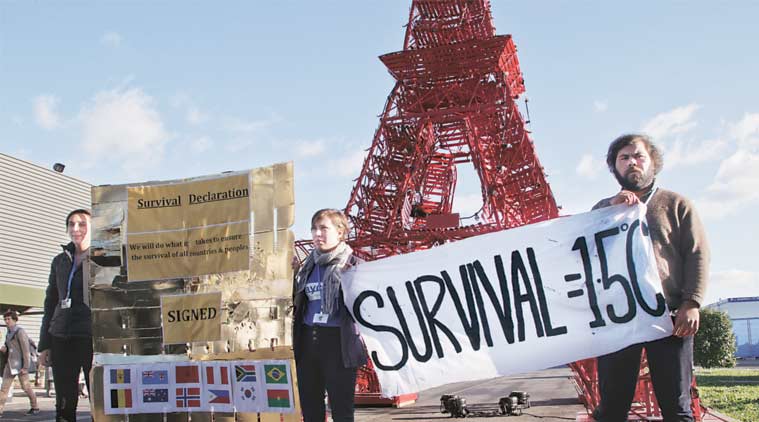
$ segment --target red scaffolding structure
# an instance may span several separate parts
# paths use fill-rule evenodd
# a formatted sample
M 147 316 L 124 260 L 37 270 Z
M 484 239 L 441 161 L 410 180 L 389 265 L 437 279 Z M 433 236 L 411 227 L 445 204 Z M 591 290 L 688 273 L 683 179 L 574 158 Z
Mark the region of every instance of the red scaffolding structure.
M 429 248 L 447 242 L 542 221 L 558 217 L 558 209 L 516 101 L 525 89 L 515 46 L 510 35 L 496 35 L 488 0 L 412 0 L 403 50 L 379 57 L 396 81 L 388 97 L 370 147 L 345 209 L 352 226 L 348 239 L 356 254 L 368 261 Z M 476 214 L 476 224 L 466 224 L 453 210 L 458 165 L 471 162 L 480 180 L 482 206 Z M 382 399 L 376 375 L 370 362 L 357 373 L 356 400 L 358 404 L 400 404 L 415 399 L 415 395 Z M 597 375 L 594 359 L 572 363 L 578 394 L 590 413 L 598 404 Z M 659 415 L 646 363 L 643 359 L 635 406 L 630 414 L 654 417 Z M 297 254 L 303 258 L 310 248 L 310 241 L 300 241 L 296 243 Z M 702 409 L 695 394 L 694 412 L 701 421 Z

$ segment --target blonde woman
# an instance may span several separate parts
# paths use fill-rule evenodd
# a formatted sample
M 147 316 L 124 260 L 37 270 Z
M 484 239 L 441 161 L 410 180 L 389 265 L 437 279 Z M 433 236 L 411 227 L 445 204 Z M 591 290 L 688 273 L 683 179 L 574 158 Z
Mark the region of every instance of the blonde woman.
M 36 397 L 29 380 L 29 372 L 35 370 L 31 366 L 31 354 L 29 337 L 23 328 L 17 323 L 18 319 L 18 315 L 15 311 L 9 310 L 3 314 L 5 324 L 7 328 L 5 340 L 0 348 L 0 352 L 4 353 L 7 356 L 2 374 L 2 387 L 0 387 L 0 415 L 2 414 L 12 382 L 17 376 L 23 390 L 29 398 L 31 407 L 26 415 L 33 415 L 39 413 Z
M 333 209 L 323 209 L 316 212 L 311 219 L 311 230 L 314 247 L 295 276 L 294 297 L 295 313 L 294 317 L 293 342 L 299 385 L 299 392 L 304 422 L 324 422 L 325 412 L 324 395 L 328 394 L 332 417 L 335 422 L 354 422 L 354 393 L 357 368 L 367 362 L 367 355 L 356 326 L 344 304 L 341 285 L 343 270 L 356 262 L 351 249 L 345 242 L 348 230 L 348 221 L 341 211 Z

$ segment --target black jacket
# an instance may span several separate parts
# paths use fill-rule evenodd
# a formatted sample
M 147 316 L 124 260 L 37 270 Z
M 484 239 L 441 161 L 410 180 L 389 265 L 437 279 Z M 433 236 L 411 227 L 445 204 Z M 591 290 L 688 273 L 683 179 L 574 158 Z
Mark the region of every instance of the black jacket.
M 67 292 L 69 275 L 73 265 L 75 249 L 73 242 L 61 247 L 64 251 L 53 259 L 50 272 L 44 305 L 44 314 L 40 331 L 39 352 L 49 349 L 51 345 L 51 336 L 64 338 L 77 337 L 92 337 L 92 323 L 90 307 L 85 303 L 84 297 L 86 290 L 83 284 L 83 275 L 82 264 L 76 269 L 72 280 L 71 291 L 71 307 L 67 309 L 61 308 L 61 300 L 66 298 Z
M 357 327 L 349 312 L 340 312 L 344 316 L 340 322 L 341 349 L 344 367 L 349 368 L 355 368 L 366 365 L 368 356 Z M 307 298 L 305 290 L 297 291 L 294 282 L 293 293 L 294 291 L 293 303 L 294 307 L 293 326 L 293 350 L 297 361 L 302 348 L 301 344 L 302 338 L 302 331 L 304 314 L 307 307 Z M 341 288 L 338 302 L 340 307 L 345 307 Z

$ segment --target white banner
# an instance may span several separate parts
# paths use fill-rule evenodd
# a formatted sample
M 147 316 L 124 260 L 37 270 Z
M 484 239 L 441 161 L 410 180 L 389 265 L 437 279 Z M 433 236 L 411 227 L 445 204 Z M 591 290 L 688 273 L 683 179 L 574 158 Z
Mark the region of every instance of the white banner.
M 415 392 L 443 384 L 527 372 L 612 352 L 632 344 L 664 337 L 672 333 L 672 322 L 665 304 L 646 222 L 644 205 L 630 207 L 622 205 L 505 231 L 478 236 L 428 250 L 360 264 L 343 283 L 346 304 L 356 320 L 369 351 L 385 397 Z

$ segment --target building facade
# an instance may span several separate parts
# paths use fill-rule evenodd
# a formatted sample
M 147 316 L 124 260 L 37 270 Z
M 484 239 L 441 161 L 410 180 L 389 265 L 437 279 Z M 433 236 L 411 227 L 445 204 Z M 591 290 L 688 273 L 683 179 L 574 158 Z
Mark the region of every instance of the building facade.
M 45 294 L 52 258 L 62 250 L 60 245 L 68 243 L 65 220 L 69 211 L 79 208 L 90 209 L 90 195 L 91 187 L 88 183 L 13 157 L 0 153 L 0 307 L 2 311 L 13 309 L 22 313 L 19 322 L 34 340 L 38 340 Z
M 725 312 L 729 317 L 733 325 L 733 329 L 737 342 L 736 358 L 759 358 L 759 297 L 739 297 L 721 300 L 708 306 L 708 308 Z

